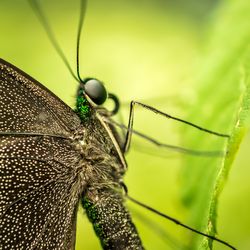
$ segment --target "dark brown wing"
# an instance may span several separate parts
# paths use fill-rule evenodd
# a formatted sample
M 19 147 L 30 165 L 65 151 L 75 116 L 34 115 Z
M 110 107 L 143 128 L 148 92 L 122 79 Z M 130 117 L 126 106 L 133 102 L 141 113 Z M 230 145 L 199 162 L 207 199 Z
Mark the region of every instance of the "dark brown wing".
M 18 133 L 25 132 L 44 134 L 52 134 L 64 136 L 68 136 L 80 126 L 80 120 L 73 110 L 63 102 L 44 86 L 22 71 L 4 60 L 0 58 L 0 134 L 12 132 Z
M 70 141 L 65 139 L 50 137 L 37 137 L 35 136 L 23 137 L 1 136 L 0 147 L 0 249 L 32 249 L 65 250 L 74 249 L 75 237 L 76 212 L 79 196 L 83 188 L 82 183 L 79 179 L 77 168 L 81 157 L 73 148 Z
M 83 187 L 79 177 L 77 168 L 81 157 L 72 145 L 72 140 L 44 135 L 56 135 L 64 137 L 72 136 L 73 132 L 81 126 L 80 120 L 73 110 L 37 81 L 4 60 L 0 60 L 0 249 L 32 249 L 65 250 L 74 249 L 75 238 L 76 211 L 80 192 Z

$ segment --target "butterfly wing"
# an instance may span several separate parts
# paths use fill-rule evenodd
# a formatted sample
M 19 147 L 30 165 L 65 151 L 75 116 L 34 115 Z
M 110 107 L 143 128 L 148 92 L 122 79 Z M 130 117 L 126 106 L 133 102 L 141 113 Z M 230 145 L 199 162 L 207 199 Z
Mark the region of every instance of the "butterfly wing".
M 79 164 L 80 156 L 72 147 L 71 142 L 65 139 L 50 137 L 38 137 L 34 136 L 16 137 L 9 136 L 1 138 L 0 157 L 0 249 L 74 249 L 76 210 L 79 197 L 82 187 L 78 180 L 76 168 Z
M 65 136 L 70 136 L 70 134 L 80 126 L 80 120 L 73 110 L 63 102 L 50 91 L 41 84 L 19 69 L 0 58 L 0 134 L 12 132 L 19 133 L 23 132 L 27 133 L 50 134 Z
M 52 93 L 39 83 L 12 65 L 0 59 L 0 249 L 34 249 L 63 250 L 74 249 L 75 239 L 76 211 L 79 197 L 83 184 L 78 180 L 77 169 L 81 157 L 74 147 L 70 139 L 54 137 L 48 135 L 58 135 L 64 137 L 70 137 L 75 130 L 80 128 L 80 120 L 71 109 Z

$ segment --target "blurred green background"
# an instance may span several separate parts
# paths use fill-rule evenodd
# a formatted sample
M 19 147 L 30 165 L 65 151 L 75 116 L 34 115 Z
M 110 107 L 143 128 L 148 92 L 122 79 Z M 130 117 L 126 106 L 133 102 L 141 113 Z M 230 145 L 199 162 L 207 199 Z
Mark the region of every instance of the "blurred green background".
M 195 107 L 199 95 L 196 76 L 203 66 L 203 55 L 209 39 L 209 33 L 215 17 L 230 1 L 214 1 L 210 0 L 194 1 L 138 0 L 134 1 L 110 0 L 91 0 L 88 5 L 81 45 L 81 71 L 83 76 L 93 76 L 104 81 L 108 90 L 118 95 L 122 103 L 122 117 L 127 123 L 129 100 L 139 100 L 178 117 L 188 117 Z M 0 5 L 0 57 L 14 64 L 41 82 L 72 107 L 74 106 L 74 96 L 77 85 L 51 45 L 43 29 L 26 1 L 18 0 L 1 0 Z M 131 196 L 187 223 L 188 209 L 184 207 L 180 194 L 183 190 L 179 173 L 183 157 L 179 154 L 158 149 L 141 140 L 133 138 L 133 146 L 127 157 L 129 168 L 125 180 Z M 219 237 L 232 243 L 239 249 L 250 249 L 250 243 L 250 181 L 250 169 L 248 165 L 248 150 L 250 139 L 249 134 L 243 142 L 224 189 L 219 200 L 217 229 Z M 188 245 L 189 232 L 128 202 L 128 206 L 144 242 L 146 249 L 180 249 Z M 54 1 L 42 0 L 42 7 L 45 12 L 58 40 L 75 70 L 76 34 L 78 17 L 79 1 Z M 134 128 L 166 143 L 183 146 L 182 137 L 183 126 L 173 121 L 161 119 L 159 116 L 137 109 Z M 99 249 L 100 245 L 81 208 L 78 216 L 77 249 Z M 200 111 L 192 121 L 206 127 L 206 120 Z M 216 243 L 214 249 L 227 249 Z

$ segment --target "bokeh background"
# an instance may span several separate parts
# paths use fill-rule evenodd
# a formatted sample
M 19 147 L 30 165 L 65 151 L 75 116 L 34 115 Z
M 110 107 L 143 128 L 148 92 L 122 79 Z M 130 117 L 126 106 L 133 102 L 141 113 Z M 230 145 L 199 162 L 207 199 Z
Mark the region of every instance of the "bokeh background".
M 127 123 L 129 100 L 139 100 L 178 117 L 188 117 L 192 111 L 199 96 L 196 75 L 202 68 L 203 61 L 202 56 L 209 40 L 209 32 L 218 13 L 225 8 L 231 1 L 194 0 L 190 1 L 144 0 L 127 1 L 117 0 L 91 0 L 88 4 L 81 44 L 81 71 L 83 76 L 93 76 L 104 81 L 109 91 L 118 95 L 122 103 L 122 117 Z M 51 45 L 43 29 L 26 0 L 1 0 L 0 5 L 0 57 L 14 64 L 41 82 L 73 108 L 77 85 Z M 132 144 L 132 148 L 127 157 L 129 169 L 125 179 L 130 195 L 186 223 L 189 210 L 183 205 L 181 195 L 183 188 L 179 171 L 182 167 L 182 155 L 174 152 L 158 149 L 144 141 L 134 137 Z M 241 249 L 249 249 L 250 245 L 250 181 L 250 169 L 248 165 L 250 136 L 247 134 L 240 148 L 239 153 L 233 165 L 227 182 L 219 200 L 217 225 L 218 235 Z M 186 246 L 191 233 L 147 211 L 127 202 L 142 238 L 146 249 L 180 249 Z M 45 1 L 40 1 L 59 42 L 73 68 L 75 69 L 76 34 L 79 8 L 79 1 Z M 171 120 L 163 120 L 159 116 L 137 109 L 134 128 L 169 144 L 183 146 L 182 136 L 183 126 Z M 99 249 L 100 245 L 81 207 L 78 216 L 76 249 Z M 199 108 L 193 122 L 206 126 L 206 120 Z M 216 243 L 214 249 L 227 249 Z

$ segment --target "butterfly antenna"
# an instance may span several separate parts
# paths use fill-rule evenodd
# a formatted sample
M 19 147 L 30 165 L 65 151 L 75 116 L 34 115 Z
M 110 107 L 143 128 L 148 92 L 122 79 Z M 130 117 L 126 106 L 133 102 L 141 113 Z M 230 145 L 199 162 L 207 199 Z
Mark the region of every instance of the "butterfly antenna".
M 55 49 L 69 71 L 75 80 L 79 81 L 77 77 L 71 67 L 62 49 L 57 41 L 53 32 L 43 12 L 41 7 L 36 0 L 28 0 L 29 3 L 32 8 L 37 16 L 47 35 L 54 48 Z
M 205 233 L 199 231 L 186 225 L 172 217 L 169 216 L 147 205 L 131 197 L 127 194 L 126 195 L 126 196 L 129 200 L 138 205 L 160 216 L 175 223 L 176 224 L 181 226 L 193 232 L 206 237 L 212 240 L 214 240 L 221 243 L 222 244 L 227 246 L 232 249 L 236 250 L 236 248 L 227 242 L 220 239 L 211 235 L 209 235 Z
M 82 30 L 83 25 L 84 21 L 84 19 L 86 11 L 87 4 L 87 0 L 81 0 L 80 13 L 79 23 L 78 25 L 77 38 L 76 55 L 77 74 L 78 79 L 82 82 L 82 80 L 80 74 L 80 60 L 79 56 L 80 52 L 80 42 Z

